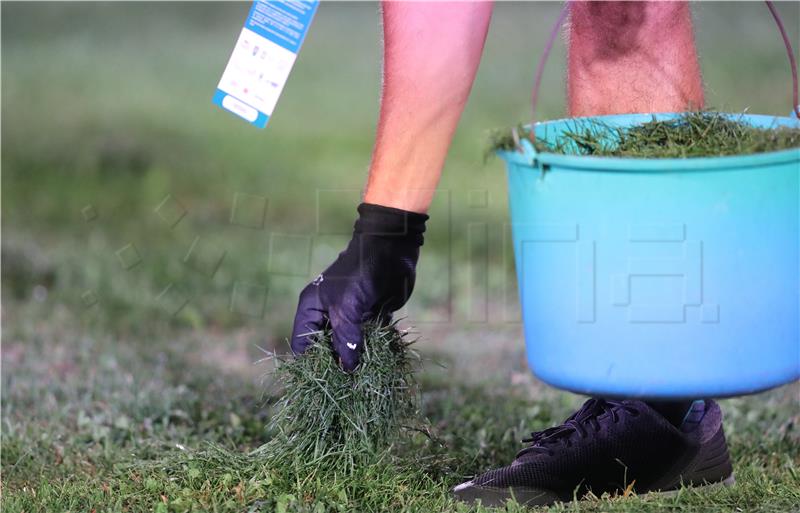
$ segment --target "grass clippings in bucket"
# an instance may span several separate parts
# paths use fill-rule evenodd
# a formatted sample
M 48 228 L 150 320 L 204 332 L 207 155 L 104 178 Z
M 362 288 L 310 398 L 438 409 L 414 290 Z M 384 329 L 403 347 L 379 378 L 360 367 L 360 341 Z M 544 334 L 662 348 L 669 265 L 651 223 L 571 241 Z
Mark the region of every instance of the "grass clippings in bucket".
M 564 132 L 556 141 L 548 142 L 537 139 L 533 143 L 537 151 L 557 154 L 589 156 L 653 158 L 682 158 L 744 155 L 782 150 L 800 147 L 800 128 L 783 127 L 767 128 L 755 127 L 728 115 L 710 111 L 688 112 L 672 119 L 655 120 L 631 127 L 617 128 L 594 119 L 576 119 L 572 129 Z M 504 129 L 491 132 L 489 136 L 489 152 L 500 150 L 515 150 L 516 144 L 512 130 Z M 519 125 L 516 130 L 520 137 L 529 137 L 528 130 Z

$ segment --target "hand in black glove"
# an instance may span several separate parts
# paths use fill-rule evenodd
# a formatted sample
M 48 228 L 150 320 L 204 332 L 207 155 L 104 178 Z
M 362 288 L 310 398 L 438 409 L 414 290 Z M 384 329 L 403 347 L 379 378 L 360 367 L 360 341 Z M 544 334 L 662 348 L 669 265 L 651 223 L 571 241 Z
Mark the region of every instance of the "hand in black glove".
M 329 267 L 301 291 L 290 344 L 294 353 L 299 356 L 311 344 L 308 333 L 323 329 L 329 321 L 333 331 L 333 349 L 339 357 L 343 369 L 349 372 L 357 367 L 363 344 L 362 323 L 379 317 L 384 322 L 390 319 L 391 313 L 401 308 L 407 301 L 413 289 L 415 278 L 415 269 L 428 215 L 377 205 L 363 203 L 357 208 L 360 216 L 355 224 L 353 236 L 347 247 Z

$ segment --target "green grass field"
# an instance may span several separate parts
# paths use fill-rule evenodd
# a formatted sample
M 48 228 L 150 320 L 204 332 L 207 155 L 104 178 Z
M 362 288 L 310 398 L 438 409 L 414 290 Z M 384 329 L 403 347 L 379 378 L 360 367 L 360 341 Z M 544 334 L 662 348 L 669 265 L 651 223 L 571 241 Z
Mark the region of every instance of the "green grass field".
M 347 239 L 368 164 L 378 104 L 380 33 L 376 3 L 331 3 L 322 5 L 269 127 L 261 132 L 213 106 L 210 99 L 248 9 L 246 3 L 2 3 L 2 512 L 205 511 L 470 511 L 449 498 L 448 489 L 468 475 L 511 461 L 523 436 L 563 420 L 583 399 L 545 386 L 527 371 L 507 229 L 507 210 L 502 163 L 483 160 L 485 130 L 527 120 L 533 72 L 557 4 L 498 4 L 478 79 L 456 136 L 431 216 L 414 298 L 401 314 L 420 336 L 417 346 L 427 362 L 420 374 L 423 409 L 440 444 L 418 433 L 346 481 L 294 475 L 291 468 L 267 468 L 246 454 L 267 441 L 266 425 L 278 391 L 265 376 L 269 365 L 255 365 L 263 350 L 284 349 L 299 289 L 335 256 Z M 800 388 L 796 384 L 756 396 L 722 401 L 738 485 L 704 495 L 687 488 L 675 497 L 604 497 L 555 506 L 551 511 L 797 511 L 800 500 Z M 762 3 L 700 3 L 694 7 L 709 105 L 724 110 L 786 115 L 790 109 L 788 66 L 780 39 Z M 557 48 L 546 71 L 539 117 L 563 116 L 564 51 Z M 800 4 L 779 4 L 794 42 L 800 37 Z

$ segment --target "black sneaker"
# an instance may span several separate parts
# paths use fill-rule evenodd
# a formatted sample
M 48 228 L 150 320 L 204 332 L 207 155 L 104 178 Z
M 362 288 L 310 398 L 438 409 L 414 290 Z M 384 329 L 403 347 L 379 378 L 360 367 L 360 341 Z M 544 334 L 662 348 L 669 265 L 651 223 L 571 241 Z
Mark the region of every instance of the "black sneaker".
M 606 492 L 617 493 L 630 488 L 637 493 L 678 489 L 683 484 L 690 485 L 733 484 L 734 480 L 722 424 L 722 413 L 717 403 L 711 400 L 695 401 L 678 429 L 644 402 L 636 400 L 613 401 L 592 398 L 560 426 L 532 434 L 528 447 L 519 452 L 511 465 L 487 472 L 459 485 L 453 490 L 456 498 L 470 503 L 479 499 L 486 506 L 500 506 L 513 496 L 520 504 L 543 505 L 580 498 L 590 491 L 598 496 Z

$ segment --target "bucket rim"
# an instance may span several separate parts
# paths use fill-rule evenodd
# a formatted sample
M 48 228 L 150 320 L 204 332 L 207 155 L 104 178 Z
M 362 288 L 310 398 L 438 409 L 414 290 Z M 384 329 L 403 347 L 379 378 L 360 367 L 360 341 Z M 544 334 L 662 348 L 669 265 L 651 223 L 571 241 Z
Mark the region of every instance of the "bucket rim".
M 527 139 L 520 140 L 522 151 L 500 150 L 495 153 L 505 161 L 537 169 L 544 165 L 588 171 L 637 173 L 657 171 L 662 172 L 679 172 L 701 170 L 726 170 L 774 165 L 795 161 L 800 164 L 800 147 L 782 150 L 744 155 L 737 155 L 706 157 L 663 158 L 615 157 L 601 156 L 567 155 L 536 151 Z M 567 122 L 598 120 L 612 124 L 632 124 L 651 120 L 676 118 L 684 113 L 644 113 L 642 114 L 623 114 L 564 118 L 539 122 L 524 128 L 544 127 Z M 720 113 L 727 116 L 759 121 L 765 124 L 800 127 L 800 120 L 792 117 L 751 114 Z

